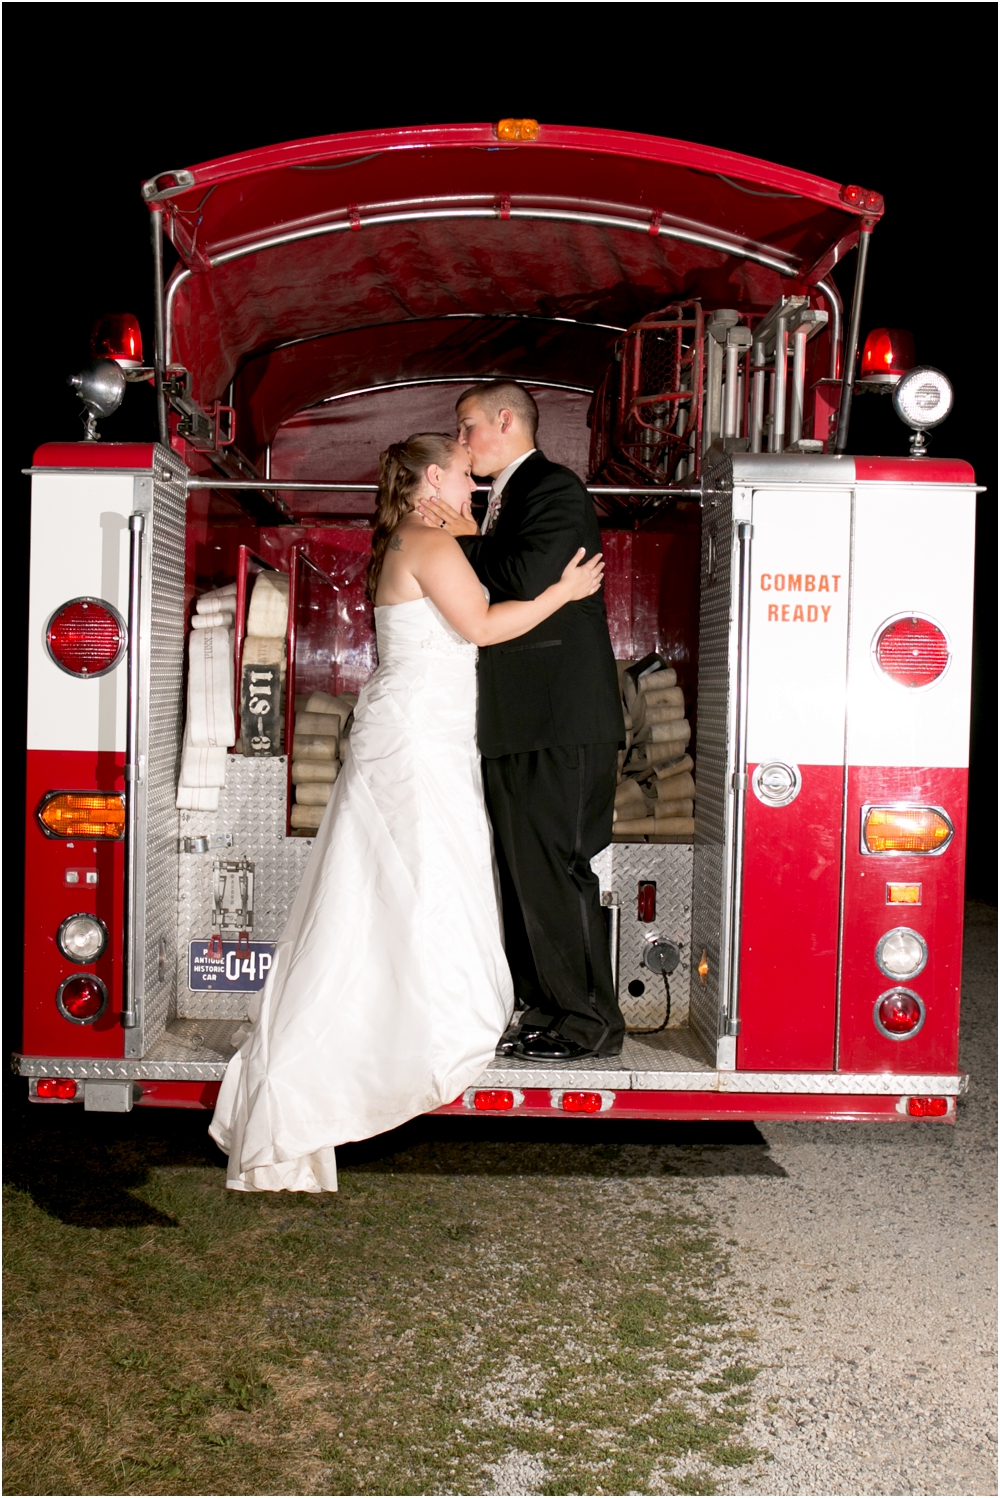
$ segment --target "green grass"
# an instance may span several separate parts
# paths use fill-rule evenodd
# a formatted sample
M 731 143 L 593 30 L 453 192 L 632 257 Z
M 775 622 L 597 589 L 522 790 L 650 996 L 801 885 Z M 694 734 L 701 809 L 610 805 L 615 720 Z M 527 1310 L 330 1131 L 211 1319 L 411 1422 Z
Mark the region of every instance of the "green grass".
M 697 1207 L 693 1184 L 677 1168 L 683 1150 L 624 1142 L 605 1126 L 478 1133 L 473 1125 L 421 1122 L 384 1141 L 342 1152 L 340 1193 L 329 1197 L 227 1193 L 222 1162 L 204 1137 L 205 1117 L 143 1113 L 109 1120 L 75 1108 L 21 1110 L 12 1126 L 7 1198 L 6 1491 L 21 1494 L 472 1493 L 492 1490 L 512 1462 L 528 1462 L 540 1493 L 714 1492 L 720 1474 L 756 1455 L 739 1439 L 754 1371 L 745 1340 L 730 1334 L 718 1288 L 728 1252 Z

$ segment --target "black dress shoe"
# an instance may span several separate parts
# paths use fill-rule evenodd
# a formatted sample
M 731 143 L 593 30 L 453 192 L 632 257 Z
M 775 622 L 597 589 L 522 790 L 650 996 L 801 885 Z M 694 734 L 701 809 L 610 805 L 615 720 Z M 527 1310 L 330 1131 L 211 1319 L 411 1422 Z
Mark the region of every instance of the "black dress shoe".
M 516 1040 L 511 1053 L 517 1058 L 535 1062 L 571 1061 L 602 1057 L 613 1057 L 621 1054 L 621 1047 L 598 1051 L 585 1047 L 550 1030 L 543 1030 L 529 1033 Z
M 495 1055 L 499 1057 L 508 1056 L 514 1053 L 515 1047 L 520 1041 L 532 1038 L 543 1032 L 536 1027 L 522 1027 L 518 1029 L 516 1024 L 512 1024 L 501 1038 L 497 1045 Z

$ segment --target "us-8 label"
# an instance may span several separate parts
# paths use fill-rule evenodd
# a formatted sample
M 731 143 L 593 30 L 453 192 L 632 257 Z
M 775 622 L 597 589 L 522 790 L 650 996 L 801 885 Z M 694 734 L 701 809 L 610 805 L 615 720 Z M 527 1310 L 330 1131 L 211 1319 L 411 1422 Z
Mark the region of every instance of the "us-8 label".
M 189 989 L 194 991 L 257 992 L 263 987 L 273 962 L 275 943 L 251 943 L 249 953 L 238 953 L 236 941 L 223 941 L 221 956 L 209 955 L 209 941 L 189 942 Z

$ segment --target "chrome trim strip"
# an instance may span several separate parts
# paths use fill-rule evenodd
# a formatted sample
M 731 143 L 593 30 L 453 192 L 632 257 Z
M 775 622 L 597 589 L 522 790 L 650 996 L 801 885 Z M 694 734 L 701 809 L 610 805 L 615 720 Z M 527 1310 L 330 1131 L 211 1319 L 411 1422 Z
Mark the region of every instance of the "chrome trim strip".
M 602 1091 L 656 1091 L 775 1095 L 863 1095 L 870 1096 L 943 1095 L 960 1096 L 966 1093 L 969 1079 L 965 1073 L 928 1075 L 886 1072 L 874 1074 L 827 1073 L 628 1071 L 581 1071 L 505 1066 L 485 1071 L 468 1092 L 486 1089 L 544 1089 Z M 156 1061 L 28 1056 L 15 1054 L 11 1061 L 14 1073 L 23 1077 L 49 1076 L 101 1080 L 217 1081 L 225 1075 L 226 1061 Z

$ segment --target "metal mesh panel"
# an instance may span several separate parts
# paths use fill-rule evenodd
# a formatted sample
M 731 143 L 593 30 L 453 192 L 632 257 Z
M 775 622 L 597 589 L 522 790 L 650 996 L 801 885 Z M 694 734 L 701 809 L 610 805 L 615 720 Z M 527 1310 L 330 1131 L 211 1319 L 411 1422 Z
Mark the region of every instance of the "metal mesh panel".
M 254 758 L 232 755 L 228 757 L 226 782 L 216 812 L 180 811 L 179 837 L 183 838 L 230 833 L 233 847 L 224 851 L 227 859 L 249 858 L 254 864 L 254 928 L 251 934 L 254 941 L 275 941 L 281 934 L 313 845 L 313 839 L 285 837 L 287 758 Z M 212 932 L 212 884 L 215 853 L 179 855 L 178 910 L 176 930 L 177 1012 L 180 1017 L 244 1019 L 251 995 L 193 992 L 188 986 L 188 942 L 207 940 Z
M 142 933 L 142 971 L 134 976 L 140 1024 L 125 1032 L 125 1055 L 142 1056 L 157 1042 L 172 1015 L 175 990 L 175 946 L 177 847 L 177 812 L 174 805 L 182 723 L 186 493 L 177 462 L 164 448 L 154 449 L 154 477 L 135 480 L 135 508 L 147 514 L 147 534 L 144 548 L 142 627 L 143 655 L 139 753 L 146 758 L 137 832 L 141 847 L 137 915 Z M 164 472 L 171 472 L 171 481 L 163 480 Z
M 693 868 L 690 998 L 690 1025 L 714 1055 L 718 1037 L 721 1000 L 718 985 L 723 894 L 727 868 L 728 814 L 731 765 L 730 684 L 732 665 L 734 523 L 731 491 L 732 461 L 706 475 L 706 495 L 703 515 L 699 644 L 697 769 L 698 799 Z M 703 951 L 708 961 L 708 977 L 703 983 L 696 970 Z

